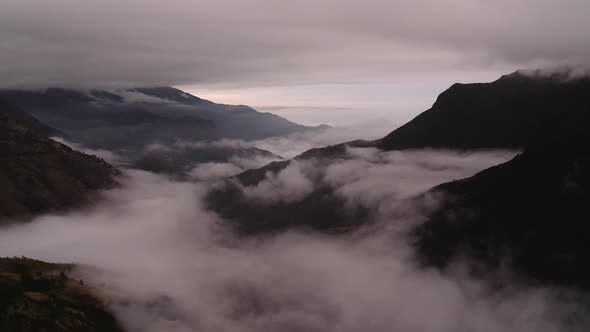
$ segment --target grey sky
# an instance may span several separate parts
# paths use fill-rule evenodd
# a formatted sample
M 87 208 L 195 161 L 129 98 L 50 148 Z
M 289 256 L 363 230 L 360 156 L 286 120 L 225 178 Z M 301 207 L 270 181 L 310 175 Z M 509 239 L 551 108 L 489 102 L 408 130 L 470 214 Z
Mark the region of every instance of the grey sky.
M 66 0 L 2 0 L 0 4 L 0 86 L 95 85 L 182 85 L 210 91 L 264 87 L 330 84 L 403 84 L 419 80 L 436 92 L 442 85 L 431 80 L 438 77 L 461 77 L 461 73 L 503 73 L 517 68 L 567 64 L 586 66 L 590 60 L 590 3 L 586 0 L 503 0 L 489 1 L 467 0 L 408 1 L 378 0 L 351 1 L 345 0 L 309 0 L 287 1 L 261 0 L 212 0 L 190 1 L 115 0 L 92 1 Z M 277 102 L 266 101 L 262 107 Z
M 310 0 L 290 1 L 254 0 L 242 1 L 218 0 L 191 1 L 111 0 L 98 1 L 57 0 L 2 0 L 0 14 L 0 70 L 3 84 L 65 83 L 189 84 L 199 83 L 232 85 L 305 83 L 324 81 L 371 81 L 395 77 L 401 73 L 490 68 L 494 66 L 527 66 L 546 63 L 582 63 L 590 60 L 590 40 L 587 35 L 590 30 L 590 2 L 583 0 L 561 0 L 481 1 L 467 0 L 407 1 L 373 0 L 358 1 L 336 0 L 315 1 Z

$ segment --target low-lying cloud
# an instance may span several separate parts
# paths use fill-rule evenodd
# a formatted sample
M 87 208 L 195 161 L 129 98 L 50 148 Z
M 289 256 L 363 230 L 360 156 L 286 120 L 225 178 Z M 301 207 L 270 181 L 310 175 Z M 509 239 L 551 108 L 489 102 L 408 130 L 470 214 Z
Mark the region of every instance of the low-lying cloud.
M 55 262 L 75 262 L 81 264 L 75 274 L 110 299 L 110 307 L 128 330 L 145 332 L 178 331 L 385 331 L 449 332 L 453 331 L 540 331 L 547 332 L 582 329 L 588 326 L 579 315 L 579 309 L 561 290 L 538 288 L 514 287 L 498 293 L 481 280 L 472 277 L 460 267 L 446 272 L 421 268 L 414 264 L 412 249 L 388 227 L 375 232 L 337 236 L 309 233 L 292 232 L 253 238 L 244 238 L 234 235 L 221 219 L 201 204 L 210 184 L 176 181 L 146 172 L 125 170 L 121 179 L 122 187 L 105 192 L 102 201 L 94 207 L 62 215 L 41 216 L 30 223 L 0 228 L 0 252 L 2 256 L 22 255 Z M 373 192 L 374 196 L 408 195 L 441 181 L 468 175 L 510 156 L 504 152 L 461 154 L 438 151 L 423 151 L 392 153 L 352 149 L 347 160 L 341 160 L 325 169 L 331 182 L 344 188 L 351 184 L 355 189 L 342 190 L 342 194 L 352 197 Z M 283 177 L 296 178 L 305 174 L 305 164 L 293 164 L 293 169 L 269 179 L 269 192 L 280 193 L 283 188 L 271 185 Z M 379 187 L 375 181 L 364 182 L 366 178 L 380 178 L 385 184 Z M 415 186 L 411 185 L 412 179 L 421 183 Z
M 187 175 L 195 180 L 208 181 L 218 180 L 236 175 L 246 170 L 259 168 L 272 162 L 292 158 L 310 149 L 336 144 L 347 141 L 351 141 L 360 137 L 368 140 L 376 139 L 385 135 L 390 131 L 390 127 L 384 127 L 380 130 L 371 129 L 366 126 L 353 126 L 344 128 L 328 128 L 321 130 L 294 133 L 289 135 L 249 141 L 237 139 L 223 139 L 211 141 L 192 141 L 178 140 L 171 143 L 156 142 L 145 146 L 144 151 L 147 155 L 172 153 L 193 152 L 197 155 L 202 150 L 213 150 L 220 149 L 229 151 L 230 156 L 222 161 L 203 162 L 195 164 L 187 170 Z M 83 149 L 88 152 L 93 152 L 73 143 L 67 144 Z M 273 154 L 262 153 L 253 149 L 261 149 Z M 103 151 L 96 152 L 104 155 Z
M 373 122 L 367 124 L 343 127 L 333 127 L 312 131 L 296 132 L 288 135 L 272 137 L 257 140 L 223 139 L 211 141 L 190 141 L 180 140 L 170 143 L 155 142 L 145 147 L 145 152 L 167 152 L 218 148 L 234 149 L 236 150 L 258 148 L 272 153 L 278 156 L 288 159 L 292 158 L 310 149 L 352 141 L 360 138 L 366 140 L 374 140 L 383 137 L 392 131 L 391 123 L 387 123 L 379 125 Z
M 256 146 L 246 141 L 235 139 L 219 139 L 221 140 L 209 141 L 193 141 L 178 140 L 170 144 L 158 143 L 160 142 L 153 143 L 146 146 L 145 150 L 149 152 L 166 152 L 199 149 L 222 148 L 241 149 L 252 148 Z
M 374 122 L 358 125 L 343 127 L 333 127 L 318 131 L 302 132 L 280 137 L 273 137 L 261 140 L 250 141 L 249 143 L 259 148 L 270 151 L 285 158 L 292 158 L 308 150 L 360 139 L 367 140 L 373 140 L 381 138 L 385 136 L 395 128 L 392 124 L 387 122 L 378 124 Z
M 288 166 L 277 174 L 268 172 L 264 180 L 255 185 L 247 187 L 242 187 L 247 198 L 266 204 L 278 203 L 283 202 L 288 203 L 302 200 L 304 197 L 312 193 L 314 185 L 310 179 L 304 174 L 303 165 L 296 161 L 291 161 Z
M 232 163 L 216 162 L 199 163 L 189 171 L 189 176 L 197 180 L 205 181 L 209 181 L 218 180 L 231 177 L 240 173 L 245 170 L 241 168 Z
M 488 167 L 502 163 L 512 158 L 517 152 L 513 151 L 497 150 L 482 152 L 463 152 L 439 150 L 382 151 L 375 148 L 348 148 L 345 154 L 338 158 L 324 159 L 299 159 L 289 161 L 288 166 L 277 172 L 267 171 L 263 180 L 253 185 L 243 185 L 233 179 L 228 185 L 236 186 L 252 204 L 290 203 L 300 201 L 316 190 L 328 187 L 336 195 L 344 199 L 348 206 L 343 207 L 353 211 L 360 206 L 373 212 L 373 217 L 388 220 L 394 212 L 399 210 L 398 204 L 408 204 L 405 200 L 424 192 L 438 184 L 468 177 Z
M 102 149 L 94 149 L 88 148 L 80 144 L 73 142 L 67 140 L 61 137 L 51 137 L 51 139 L 67 146 L 73 149 L 90 155 L 94 155 L 99 157 L 105 160 L 105 161 L 114 165 L 122 165 L 126 163 L 125 158 L 119 155 L 108 150 Z

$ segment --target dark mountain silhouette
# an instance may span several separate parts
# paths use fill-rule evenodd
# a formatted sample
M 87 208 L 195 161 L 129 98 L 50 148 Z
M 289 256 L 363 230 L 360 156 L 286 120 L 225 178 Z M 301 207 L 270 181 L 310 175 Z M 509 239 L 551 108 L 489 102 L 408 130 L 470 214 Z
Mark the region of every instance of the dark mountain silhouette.
M 556 126 L 549 136 L 509 162 L 488 169 L 470 178 L 440 185 L 431 191 L 444 194 L 440 208 L 416 233 L 416 244 L 420 255 L 426 263 L 444 267 L 456 258 L 474 258 L 490 267 L 497 267 L 507 263 L 523 274 L 538 281 L 590 288 L 590 275 L 588 243 L 590 236 L 590 123 L 590 108 L 585 113 L 560 126 Z
M 384 150 L 393 150 L 422 148 L 473 149 L 500 148 L 517 149 L 525 148 L 542 140 L 549 132 L 580 112 L 584 112 L 590 107 L 590 78 L 567 79 L 567 75 L 531 76 L 516 72 L 505 76 L 492 83 L 470 84 L 455 84 L 440 95 L 432 107 L 382 139 L 375 142 L 376 146 Z
M 328 164 L 332 160 L 346 158 L 347 147 L 366 147 L 384 150 L 434 148 L 465 150 L 500 148 L 530 149 L 552 137 L 564 136 L 573 123 L 580 122 L 580 127 L 590 129 L 583 120 L 590 108 L 590 78 L 568 79 L 563 75 L 543 76 L 529 76 L 516 72 L 491 83 L 477 84 L 456 84 L 440 95 L 431 109 L 421 114 L 407 124 L 397 129 L 382 139 L 374 141 L 356 141 L 310 150 L 294 158 L 294 160 L 321 160 L 317 165 Z M 208 201 L 212 208 L 241 228 L 251 232 L 283 229 L 292 226 L 301 226 L 325 229 L 349 227 L 366 223 L 370 214 L 362 211 L 342 211 L 343 202 L 333 194 L 330 188 L 322 185 L 321 179 L 317 179 L 318 190 L 298 203 L 267 205 L 263 208 L 255 205 L 245 197 L 240 187 L 230 180 L 225 188 L 219 188 L 210 193 Z M 255 186 L 269 174 L 275 174 L 286 168 L 291 161 L 282 161 L 242 173 L 235 178 L 243 186 Z M 309 217 L 313 215 L 323 216 L 321 220 Z
M 0 189 L 0 223 L 19 218 L 25 218 L 39 213 L 62 210 L 88 202 L 90 197 L 99 190 L 114 186 L 116 182 L 113 178 L 119 171 L 97 157 L 77 152 L 62 144 L 43 136 L 48 133 L 52 134 L 53 130 L 15 107 L 1 102 L 0 107 Z
M 551 132 L 583 114 L 590 108 L 590 78 L 567 79 L 568 75 L 530 76 L 517 71 L 490 83 L 455 84 L 439 96 L 432 108 L 422 113 L 406 124 L 393 131 L 382 139 L 371 141 L 358 140 L 326 147 L 311 149 L 294 158 L 295 160 L 318 159 L 327 159 L 343 157 L 348 147 L 375 147 L 385 151 L 392 150 L 435 148 L 457 150 L 498 149 L 524 149 L 546 138 Z M 265 172 L 278 168 L 270 167 L 249 171 L 245 177 L 262 179 Z
M 590 269 L 587 265 L 590 255 L 587 244 L 590 237 L 590 113 L 590 84 L 587 78 L 566 80 L 562 77 L 529 77 L 518 74 L 507 75 L 494 83 L 454 86 L 440 96 L 434 107 L 381 140 L 370 142 L 358 141 L 307 151 L 294 160 L 316 159 L 320 165 L 345 156 L 347 146 L 389 149 L 438 148 L 457 149 L 518 148 L 525 151 L 508 162 L 485 170 L 470 178 L 439 185 L 424 195 L 441 198 L 440 205 L 427 221 L 414 231 L 416 249 L 423 263 L 443 268 L 459 258 L 474 263 L 487 274 L 492 269 L 509 267 L 530 281 L 585 288 L 590 288 Z M 230 181 L 229 188 L 210 193 L 211 206 L 247 232 L 274 231 L 304 226 L 328 231 L 343 226 L 354 227 L 370 221 L 368 213 L 344 214 L 342 205 L 327 187 L 321 187 L 298 203 L 266 205 L 262 209 L 246 199 L 238 186 L 232 186 Z M 234 178 L 243 186 L 255 186 L 269 174 L 277 173 L 286 168 L 290 161 L 271 163 L 260 169 L 247 171 Z M 422 195 L 414 199 L 419 202 Z
M 429 148 L 460 150 L 497 149 L 524 149 L 542 140 L 552 131 L 588 110 L 590 106 L 590 77 L 570 78 L 567 72 L 544 76 L 525 74 L 518 71 L 511 74 L 505 75 L 492 83 L 455 84 L 439 95 L 432 107 L 381 139 L 373 141 L 353 141 L 327 147 L 312 149 L 296 157 L 305 159 L 318 158 L 333 158 L 342 156 L 348 147 L 375 147 L 385 151 Z

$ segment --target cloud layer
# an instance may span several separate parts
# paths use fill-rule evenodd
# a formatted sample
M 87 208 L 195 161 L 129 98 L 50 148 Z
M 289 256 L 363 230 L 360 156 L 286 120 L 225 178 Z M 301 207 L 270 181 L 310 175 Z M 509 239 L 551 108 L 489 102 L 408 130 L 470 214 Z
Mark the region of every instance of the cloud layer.
M 0 14 L 0 85 L 95 84 L 149 85 L 160 84 L 284 84 L 296 82 L 347 81 L 389 79 L 403 73 L 485 68 L 498 65 L 511 67 L 547 64 L 588 64 L 590 45 L 588 38 L 590 6 L 586 0 L 467 1 L 459 0 L 402 2 L 381 0 L 357 1 L 313 1 L 281 2 L 262 0 L 244 1 L 177 1 L 169 2 L 129 0 L 124 2 L 110 0 L 93 3 L 68 0 L 45 1 L 37 0 L 4 0 Z
M 146 172 L 126 171 L 122 187 L 108 192 L 100 206 L 66 215 L 43 216 L 29 224 L 4 228 L 0 232 L 0 254 L 5 255 L 24 255 L 52 261 L 78 262 L 82 264 L 77 273 L 88 284 L 99 288 L 111 301 L 111 308 L 129 331 L 340 331 L 429 331 L 535 331 L 552 332 L 572 328 L 566 318 L 573 318 L 578 309 L 560 290 L 516 287 L 500 293 L 493 292 L 483 281 L 474 279 L 461 269 L 443 273 L 419 268 L 413 264 L 411 251 L 403 241 L 392 241 L 392 230 L 338 237 L 307 233 L 291 233 L 256 239 L 237 238 L 224 228 L 217 217 L 204 209 L 199 202 L 208 188 L 202 184 L 172 181 Z M 433 154 L 429 160 L 449 160 L 442 154 Z M 575 326 L 584 327 L 585 321 L 574 321 Z M 474 161 L 465 156 L 462 163 L 468 164 Z
M 220 184 L 214 181 L 262 162 L 235 158 L 226 163 L 196 165 L 190 174 L 199 181 L 180 181 L 146 172 L 124 169 L 120 187 L 105 192 L 97 205 L 70 213 L 41 216 L 29 223 L 0 228 L 0 256 L 26 256 L 53 262 L 74 262 L 78 264 L 74 277 L 81 278 L 109 301 L 109 308 L 130 332 L 253 331 L 383 332 L 389 331 L 444 332 L 469 331 L 532 332 L 585 331 L 590 323 L 570 290 L 532 287 L 516 283 L 498 293 L 486 280 L 472 276 L 462 262 L 445 271 L 426 269 L 417 265 L 405 231 L 421 219 L 427 210 L 408 204 L 405 199 L 442 182 L 469 176 L 480 170 L 511 158 L 516 152 L 494 151 L 470 153 L 431 150 L 382 152 L 371 148 L 350 148 L 344 156 L 330 161 L 306 160 L 295 162 L 278 174 L 270 174 L 257 186 L 244 188 L 252 201 L 268 204 L 300 199 L 319 185 L 327 184 L 349 204 L 365 206 L 375 211 L 380 222 L 370 229 L 340 236 L 294 231 L 260 237 L 244 238 L 236 235 L 220 217 L 205 208 L 203 201 L 208 192 Z M 335 136 L 297 136 L 278 144 L 278 150 L 299 149 L 343 136 L 339 131 Z M 197 148 L 212 145 L 220 147 L 248 147 L 255 142 L 227 141 L 210 142 L 179 142 L 159 149 Z M 121 158 L 103 151 L 90 150 L 68 143 L 76 148 L 121 162 Z

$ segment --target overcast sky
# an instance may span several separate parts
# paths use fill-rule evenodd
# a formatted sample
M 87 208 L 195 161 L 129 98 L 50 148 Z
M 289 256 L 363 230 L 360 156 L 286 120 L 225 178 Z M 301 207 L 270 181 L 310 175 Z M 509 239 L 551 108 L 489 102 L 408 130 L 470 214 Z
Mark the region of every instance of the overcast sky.
M 586 66 L 590 60 L 590 0 L 500 0 L 490 1 L 468 0 L 406 1 L 384 0 L 307 0 L 289 1 L 267 0 L 204 0 L 198 1 L 104 0 L 100 1 L 60 0 L 0 0 L 0 86 L 97 85 L 172 85 L 184 87 L 197 94 L 223 102 L 242 103 L 274 110 L 299 108 L 330 109 L 371 109 L 376 115 L 386 109 L 409 114 L 432 103 L 435 96 L 451 82 L 493 80 L 499 75 L 516 69 L 563 65 Z

